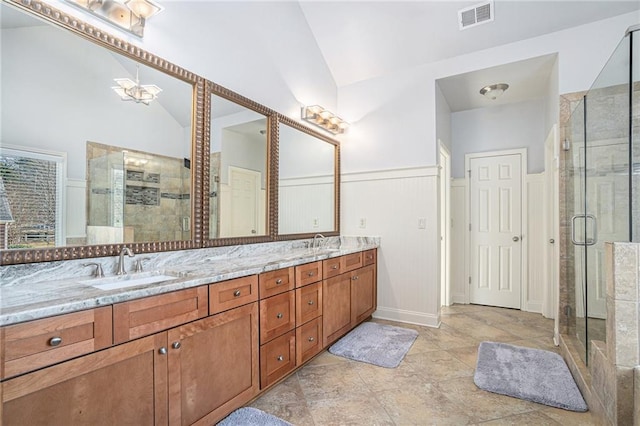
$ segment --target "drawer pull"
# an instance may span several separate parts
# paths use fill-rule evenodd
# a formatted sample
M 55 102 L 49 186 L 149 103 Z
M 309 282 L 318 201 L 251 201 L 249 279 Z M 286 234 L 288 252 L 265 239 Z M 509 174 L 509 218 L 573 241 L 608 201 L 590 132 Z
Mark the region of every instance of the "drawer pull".
M 283 318 L 283 314 L 281 313 L 279 313 L 275 316 L 279 319 Z
M 284 359 L 285 358 L 281 355 L 277 357 L 277 361 L 282 362 Z
M 308 305 L 312 306 L 313 304 L 314 306 L 314 301 L 313 300 L 309 300 L 308 303 Z
M 160 347 L 158 351 L 160 355 L 165 355 L 167 354 L 167 350 L 166 347 L 161 347 L 161 349 Z
M 282 279 L 278 279 L 275 281 L 276 285 L 278 285 L 282 284 L 283 280 L 282 282 Z
M 353 280 L 357 280 L 360 278 L 357 276 L 352 277 Z
M 233 294 L 234 294 L 234 297 L 239 297 L 241 295 L 241 291 L 239 290 L 235 290 Z
M 308 276 L 310 277 L 314 276 L 314 272 L 313 271 L 309 271 L 311 272 L 308 272 Z
M 173 349 L 180 349 L 181 345 L 182 344 L 178 341 L 177 341 L 173 343 L 172 346 Z
M 315 340 L 314 337 L 309 337 L 308 340 L 309 342 L 313 342 Z
M 54 337 L 49 340 L 49 345 L 54 347 L 60 345 L 63 341 L 61 337 Z
M 333 270 L 337 270 L 339 266 L 340 265 L 333 265 L 332 268 Z

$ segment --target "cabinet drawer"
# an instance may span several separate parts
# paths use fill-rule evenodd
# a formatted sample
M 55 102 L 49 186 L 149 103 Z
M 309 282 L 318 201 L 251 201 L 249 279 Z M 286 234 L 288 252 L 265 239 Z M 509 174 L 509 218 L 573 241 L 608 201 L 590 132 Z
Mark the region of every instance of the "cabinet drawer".
M 313 283 L 317 282 L 323 279 L 322 261 L 316 261 L 318 262 L 307 263 L 309 264 L 300 265 L 295 267 L 296 287 L 301 287 Z
M 295 368 L 296 364 L 295 331 L 292 331 L 262 346 L 260 352 L 261 388 L 265 388 L 279 379 Z
M 359 268 L 363 266 L 363 252 L 359 252 L 357 253 L 353 253 L 348 255 L 342 256 L 343 260 L 343 272 L 351 271 Z
M 296 329 L 296 356 L 297 364 L 300 365 L 314 356 L 322 350 L 322 318 L 319 317 L 301 326 Z
M 2 379 L 34 370 L 108 347 L 112 344 L 112 311 L 111 306 L 99 308 L 57 316 L 4 327 L 0 329 L 2 348 L 2 362 L 0 366 Z
M 209 285 L 209 313 L 214 314 L 218 313 L 253 302 L 258 301 L 258 275 L 245 277 Z
M 263 344 L 282 334 L 295 328 L 295 291 L 290 291 L 285 293 L 274 296 L 267 299 L 260 300 L 259 304 L 260 316 L 260 341 Z
M 364 252 L 363 266 L 367 266 L 376 263 L 377 259 L 377 251 L 376 249 L 372 249 Z
M 295 281 L 294 267 L 287 268 L 263 273 L 259 275 L 259 297 L 262 299 L 293 289 Z
M 206 285 L 198 287 L 125 302 L 113 305 L 114 337 L 114 343 L 120 343 L 148 335 L 204 317 L 208 315 L 208 289 Z
M 322 283 L 318 282 L 295 290 L 296 296 L 296 325 L 299 326 L 309 321 L 322 315 Z
M 321 261 L 323 262 L 323 279 L 325 279 L 339 275 L 343 272 L 343 268 L 342 261 L 343 257 L 335 257 L 337 258 L 332 258 Z

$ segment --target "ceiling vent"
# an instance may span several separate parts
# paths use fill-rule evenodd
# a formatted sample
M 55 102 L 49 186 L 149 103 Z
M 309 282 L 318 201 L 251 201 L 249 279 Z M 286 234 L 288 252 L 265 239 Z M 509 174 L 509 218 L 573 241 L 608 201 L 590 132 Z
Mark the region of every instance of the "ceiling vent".
M 458 19 L 460 30 L 467 29 L 482 24 L 490 22 L 494 20 L 494 9 L 493 0 L 485 2 L 458 11 Z

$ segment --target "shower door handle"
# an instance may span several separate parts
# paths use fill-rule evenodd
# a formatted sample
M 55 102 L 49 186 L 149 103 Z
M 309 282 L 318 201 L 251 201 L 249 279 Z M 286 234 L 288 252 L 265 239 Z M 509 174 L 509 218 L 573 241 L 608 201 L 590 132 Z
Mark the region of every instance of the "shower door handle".
M 571 217 L 571 240 L 574 245 L 590 246 L 597 244 L 597 220 L 595 216 L 591 214 L 578 214 Z M 585 221 L 590 220 L 592 224 L 591 228 L 591 232 L 592 238 L 585 236 L 585 241 L 578 241 L 576 238 L 576 219 L 584 219 Z M 586 228 L 585 231 L 586 234 Z

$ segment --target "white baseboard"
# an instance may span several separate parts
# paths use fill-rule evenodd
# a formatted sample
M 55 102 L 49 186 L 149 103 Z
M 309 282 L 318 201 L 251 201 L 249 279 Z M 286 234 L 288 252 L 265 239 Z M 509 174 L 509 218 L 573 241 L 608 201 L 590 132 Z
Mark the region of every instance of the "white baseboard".
M 451 304 L 457 303 L 458 304 L 464 304 L 466 303 L 464 294 L 452 294 L 451 297 Z
M 542 302 L 528 302 L 523 310 L 528 311 L 526 312 L 542 313 Z
M 431 314 L 427 314 L 419 312 L 390 308 L 378 307 L 378 308 L 373 315 L 374 318 L 401 322 L 436 328 L 440 326 L 439 316 Z

